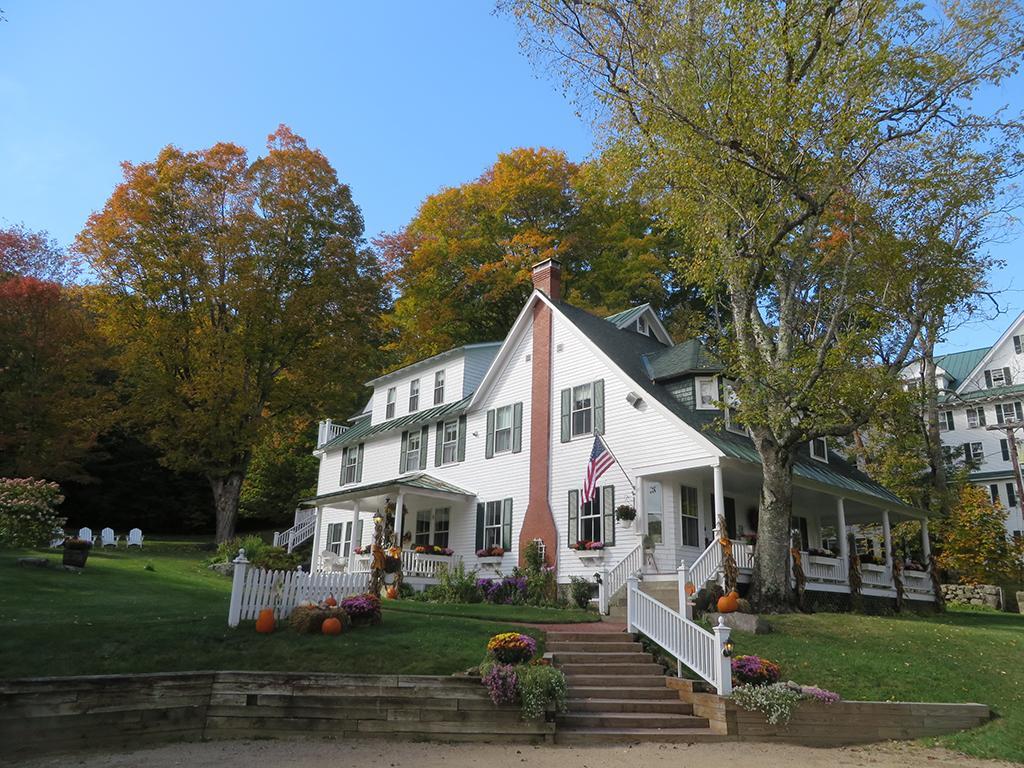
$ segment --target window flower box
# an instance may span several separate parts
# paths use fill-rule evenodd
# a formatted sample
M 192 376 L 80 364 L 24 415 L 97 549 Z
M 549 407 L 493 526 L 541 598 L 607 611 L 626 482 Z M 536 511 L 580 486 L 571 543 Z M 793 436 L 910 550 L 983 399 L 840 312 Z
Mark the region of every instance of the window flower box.
M 861 563 L 860 568 L 863 573 L 871 573 L 884 574 L 886 569 L 885 565 L 881 565 L 870 563 Z
M 812 563 L 828 567 L 836 567 L 839 562 L 839 558 L 835 556 L 818 555 L 810 554 L 805 557 L 811 563 Z
M 503 548 L 498 546 L 481 549 L 476 552 L 477 560 L 478 564 L 485 567 L 494 567 L 501 564 L 505 552 Z
M 604 542 L 598 541 L 580 541 L 570 547 L 582 560 L 591 562 L 599 560 L 603 558 L 605 551 L 605 546 Z

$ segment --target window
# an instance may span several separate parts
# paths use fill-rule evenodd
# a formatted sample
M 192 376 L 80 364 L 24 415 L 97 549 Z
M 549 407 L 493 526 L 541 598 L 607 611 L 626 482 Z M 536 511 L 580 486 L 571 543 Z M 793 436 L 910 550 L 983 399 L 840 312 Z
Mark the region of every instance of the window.
M 503 526 L 503 501 L 490 501 L 486 503 L 485 508 L 483 530 L 483 548 L 488 549 L 494 547 L 501 547 L 503 544 L 502 532 Z
M 416 517 L 416 529 L 414 539 L 414 546 L 432 546 L 447 547 L 449 540 L 450 514 L 449 508 L 439 508 L 435 509 L 418 510 Z
M 328 525 L 327 538 L 325 549 L 330 551 L 340 556 L 347 557 L 349 553 L 351 544 L 351 533 L 352 521 L 341 523 L 332 523 Z
M 510 405 L 495 409 L 494 454 L 512 451 L 512 444 L 513 407 Z
M 700 409 L 717 409 L 716 403 L 718 399 L 717 384 L 715 379 L 711 377 L 698 377 L 696 380 L 696 406 Z
M 443 369 L 435 372 L 434 385 L 434 390 L 433 403 L 436 405 L 443 404 L 445 397 L 444 393 L 445 387 L 445 370 Z
M 408 409 L 410 413 L 417 411 L 419 406 L 420 379 L 415 379 L 410 382 L 409 399 L 409 405 Z
M 826 437 L 814 438 L 810 443 L 810 451 L 812 458 L 827 463 L 828 461 L 828 454 Z
M 601 524 L 600 493 L 595 493 L 594 500 L 582 503 L 579 516 L 578 531 L 578 541 L 602 541 Z
M 1008 367 L 1001 367 L 1003 368 L 989 369 L 984 371 L 984 376 L 986 387 L 991 388 L 1005 386 L 1012 384 L 1012 376 Z
M 433 544 L 437 546 L 445 547 L 449 546 L 450 515 L 450 509 L 446 507 L 434 510 L 434 537 Z
M 647 534 L 653 544 L 663 544 L 663 508 L 662 483 L 655 481 L 647 483 L 645 507 L 645 515 L 647 523 Z
M 953 411 L 940 411 L 938 415 L 939 419 L 939 425 L 940 431 L 952 431 L 954 427 Z M 997 418 L 998 416 L 998 409 L 997 411 Z
M 1014 350 L 1017 355 L 1024 353 L 1024 337 L 1016 334 L 1013 338 Z
M 387 391 L 386 410 L 385 419 L 393 419 L 395 415 L 395 409 L 397 394 L 397 387 L 391 387 Z
M 1015 483 L 1006 483 L 1006 491 L 1008 507 L 1013 508 L 1017 507 L 1017 497 Z
M 952 446 L 946 445 L 942 446 L 943 459 L 947 469 L 951 468 L 953 463 L 953 450 Z
M 358 478 L 358 448 L 354 446 L 347 449 L 344 456 L 344 475 L 343 484 L 356 483 Z
M 649 333 L 649 326 L 647 321 L 645 317 L 641 316 L 636 320 L 636 326 L 637 332 L 648 337 Z
M 799 550 L 806 552 L 809 548 L 808 524 L 806 517 L 791 517 L 791 529 L 793 533 L 797 533 L 799 538 Z
M 984 463 L 984 456 L 983 447 L 981 442 L 970 442 L 968 443 L 964 443 L 965 460 L 967 463 L 978 464 Z
M 457 459 L 458 429 L 458 424 L 457 420 L 453 420 L 444 422 L 442 440 L 442 464 L 454 463 Z
M 592 395 L 593 385 L 589 383 L 573 387 L 572 392 L 571 433 L 572 437 L 593 433 L 593 406 Z
M 983 406 L 980 406 L 976 408 L 968 408 L 966 412 L 967 417 L 968 428 L 975 428 L 986 425 L 985 410 Z
M 821 548 L 829 551 L 836 554 L 840 551 L 839 540 L 836 530 L 836 526 L 830 525 L 820 527 Z
M 999 489 L 997 484 L 990 484 L 989 488 L 991 500 L 993 505 L 999 505 L 1000 503 Z
M 1024 410 L 1020 401 L 1016 401 L 1009 403 L 996 403 L 995 408 L 996 420 L 997 424 L 1002 424 L 1009 421 L 1019 421 L 1024 420 Z
M 1001 439 L 1000 442 L 1001 455 L 1003 461 L 1010 461 L 1010 454 L 1009 445 L 1007 439 Z
M 408 433 L 405 460 L 405 467 L 407 472 L 419 468 L 420 464 L 421 434 L 420 430 L 415 430 Z
M 681 529 L 682 545 L 689 547 L 700 547 L 699 534 L 698 489 L 683 485 L 681 489 L 680 497 L 681 513 Z

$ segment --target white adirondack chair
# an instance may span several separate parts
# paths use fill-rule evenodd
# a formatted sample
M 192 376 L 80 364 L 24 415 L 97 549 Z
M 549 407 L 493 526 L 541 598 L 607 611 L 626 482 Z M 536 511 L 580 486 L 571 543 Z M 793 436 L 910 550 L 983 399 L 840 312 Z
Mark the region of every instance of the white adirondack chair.
M 52 537 L 50 543 L 50 548 L 56 548 L 60 547 L 63 543 L 65 539 L 65 532 L 61 529 L 55 529 L 52 534 Z
M 79 529 L 77 538 L 88 541 L 95 544 L 96 538 L 93 533 L 91 529 L 92 528 L 84 527 Z
M 331 550 L 326 549 L 321 552 L 321 558 L 323 570 L 329 572 L 334 571 L 336 565 L 338 560 L 338 555 Z
M 118 537 L 111 528 L 108 527 L 101 530 L 101 547 L 112 546 L 116 548 Z
M 126 539 L 126 547 L 134 546 L 143 547 L 143 541 L 144 537 L 141 530 L 138 528 L 133 528 L 128 532 Z

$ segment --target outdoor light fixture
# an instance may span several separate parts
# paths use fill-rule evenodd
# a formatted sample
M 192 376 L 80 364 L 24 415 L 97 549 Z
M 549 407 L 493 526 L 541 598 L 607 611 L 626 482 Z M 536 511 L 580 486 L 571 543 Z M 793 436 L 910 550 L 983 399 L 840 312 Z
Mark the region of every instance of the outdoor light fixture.
M 733 642 L 730 637 L 723 645 L 723 656 L 728 658 L 732 656 L 734 647 Z

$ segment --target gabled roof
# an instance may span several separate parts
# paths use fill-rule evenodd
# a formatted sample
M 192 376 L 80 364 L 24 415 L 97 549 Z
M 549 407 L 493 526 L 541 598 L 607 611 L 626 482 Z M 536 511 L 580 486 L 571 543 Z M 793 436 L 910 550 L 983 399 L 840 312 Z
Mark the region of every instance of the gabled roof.
M 468 497 L 474 497 L 475 493 L 422 472 L 410 474 L 362 485 L 348 486 L 335 491 L 323 494 L 307 499 L 301 500 L 300 504 L 308 504 L 326 499 L 341 500 L 363 496 L 368 492 L 393 487 L 400 487 Z
M 696 339 L 691 339 L 659 352 L 644 354 L 643 359 L 651 378 L 657 381 L 666 380 L 693 373 L 714 373 L 723 370 L 721 363 Z
M 605 320 L 615 325 L 621 329 L 632 322 L 643 313 L 645 309 L 650 308 L 650 304 L 646 303 L 606 317 Z
M 331 450 L 355 443 L 371 436 L 390 431 L 433 422 L 444 416 L 460 414 L 465 411 L 473 396 L 468 396 L 456 402 L 437 406 L 373 425 L 371 419 L 365 418 L 355 421 L 351 427 L 340 435 L 322 446 L 319 450 Z
M 647 314 L 648 322 L 654 336 L 659 337 L 666 345 L 671 346 L 674 342 L 650 303 L 645 303 L 603 318 L 608 322 L 620 329 L 635 331 L 637 319 L 642 315 Z
M 430 357 L 413 362 L 392 370 L 366 382 L 366 386 L 373 386 L 401 374 L 410 373 L 416 369 L 432 365 L 470 349 L 499 348 L 503 342 L 495 341 L 493 342 L 483 342 L 464 345 L 440 352 Z
M 946 354 L 935 357 L 935 364 L 946 372 L 957 385 L 963 381 L 988 353 L 992 347 L 981 348 Z
M 983 370 L 985 366 L 999 348 L 1005 344 L 1024 319 L 1024 313 L 1021 313 L 1005 330 L 994 345 L 988 348 L 975 364 L 962 378 L 956 390 L 959 395 L 966 386 L 967 382 Z

